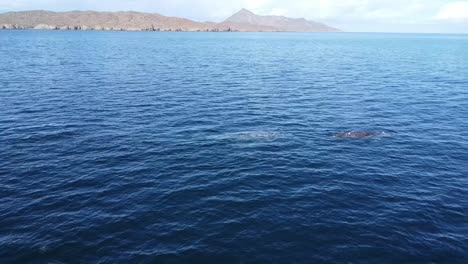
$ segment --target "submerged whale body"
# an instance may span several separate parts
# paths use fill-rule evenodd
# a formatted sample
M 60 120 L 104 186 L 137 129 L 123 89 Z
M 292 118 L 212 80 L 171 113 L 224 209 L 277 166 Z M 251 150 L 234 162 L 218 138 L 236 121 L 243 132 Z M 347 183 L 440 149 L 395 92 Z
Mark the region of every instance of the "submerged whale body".
M 215 137 L 216 139 L 231 140 L 249 141 L 252 140 L 272 140 L 277 138 L 281 136 L 281 134 L 280 133 L 272 132 L 252 131 L 250 132 L 245 132 L 229 133 L 221 135 Z
M 348 132 L 335 134 L 335 137 L 342 138 L 370 138 L 372 137 L 387 136 L 391 134 L 387 132 L 361 132 L 358 131 L 354 132 Z
M 256 139 L 254 138 L 261 139 L 273 139 L 278 137 L 279 135 L 278 133 L 270 132 L 243 132 L 235 134 L 241 139 Z

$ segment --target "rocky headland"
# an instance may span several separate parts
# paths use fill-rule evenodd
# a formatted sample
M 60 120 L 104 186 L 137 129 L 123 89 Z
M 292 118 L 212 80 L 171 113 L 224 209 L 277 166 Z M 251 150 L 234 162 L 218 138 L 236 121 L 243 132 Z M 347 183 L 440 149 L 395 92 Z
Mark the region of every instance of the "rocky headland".
M 0 14 L 0 29 L 26 29 L 49 30 L 114 30 L 137 31 L 207 31 L 216 32 L 221 31 L 258 32 L 335 32 L 339 31 L 338 29 L 319 23 L 302 19 L 295 19 L 278 16 L 259 16 L 245 9 L 243 9 L 224 21 L 219 23 L 211 22 L 199 22 L 183 18 L 165 16 L 155 13 L 145 13 L 129 11 L 125 12 L 106 12 L 84 11 L 59 12 L 45 11 L 34 11 L 12 12 Z

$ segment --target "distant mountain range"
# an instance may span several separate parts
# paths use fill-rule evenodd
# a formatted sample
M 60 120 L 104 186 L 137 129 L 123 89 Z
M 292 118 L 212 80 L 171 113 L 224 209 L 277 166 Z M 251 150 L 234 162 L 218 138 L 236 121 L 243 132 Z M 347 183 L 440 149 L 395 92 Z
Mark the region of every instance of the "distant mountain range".
M 43 11 L 34 11 L 12 12 L 0 14 L 0 29 L 41 29 L 64 30 L 114 30 L 157 31 L 229 31 L 252 32 L 338 32 L 338 29 L 322 24 L 304 19 L 294 19 L 281 16 L 259 16 L 245 9 L 243 9 L 224 21 L 219 23 L 211 22 L 198 22 L 187 19 L 175 17 L 167 17 L 159 14 L 135 12 L 106 12 L 84 11 L 59 12 Z
M 303 18 L 297 19 L 289 18 L 282 16 L 259 16 L 248 10 L 243 9 L 227 19 L 225 22 L 254 25 L 272 28 L 276 31 L 289 32 L 335 32 L 339 31 L 338 29 L 319 23 L 307 20 Z

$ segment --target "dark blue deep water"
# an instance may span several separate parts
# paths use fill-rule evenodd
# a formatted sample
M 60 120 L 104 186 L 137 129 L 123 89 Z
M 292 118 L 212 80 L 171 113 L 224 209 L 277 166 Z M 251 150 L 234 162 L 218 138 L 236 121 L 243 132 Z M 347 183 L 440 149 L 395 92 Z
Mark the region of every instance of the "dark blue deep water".
M 468 263 L 468 35 L 354 34 L 87 32 L 44 31 L 0 31 L 0 263 L 419 263 Z M 358 139 L 336 138 L 333 134 L 347 131 L 392 131 L 386 136 Z

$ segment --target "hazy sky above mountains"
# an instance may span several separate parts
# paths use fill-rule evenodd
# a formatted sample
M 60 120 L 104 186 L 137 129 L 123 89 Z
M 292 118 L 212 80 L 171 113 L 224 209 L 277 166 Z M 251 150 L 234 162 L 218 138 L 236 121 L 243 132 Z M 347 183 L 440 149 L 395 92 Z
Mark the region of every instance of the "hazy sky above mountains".
M 453 0 L 226 0 L 131 0 L 125 1 L 119 0 L 0 0 L 0 12 L 43 9 L 57 11 L 80 10 L 113 11 L 130 10 L 146 12 L 155 12 L 165 15 L 183 17 L 200 21 L 210 20 L 215 21 L 221 21 L 242 8 L 246 8 L 258 14 L 265 15 L 284 15 L 290 17 L 304 17 L 308 19 L 324 22 L 347 31 L 415 32 L 427 32 L 468 33 L 468 0 L 461 1 Z

